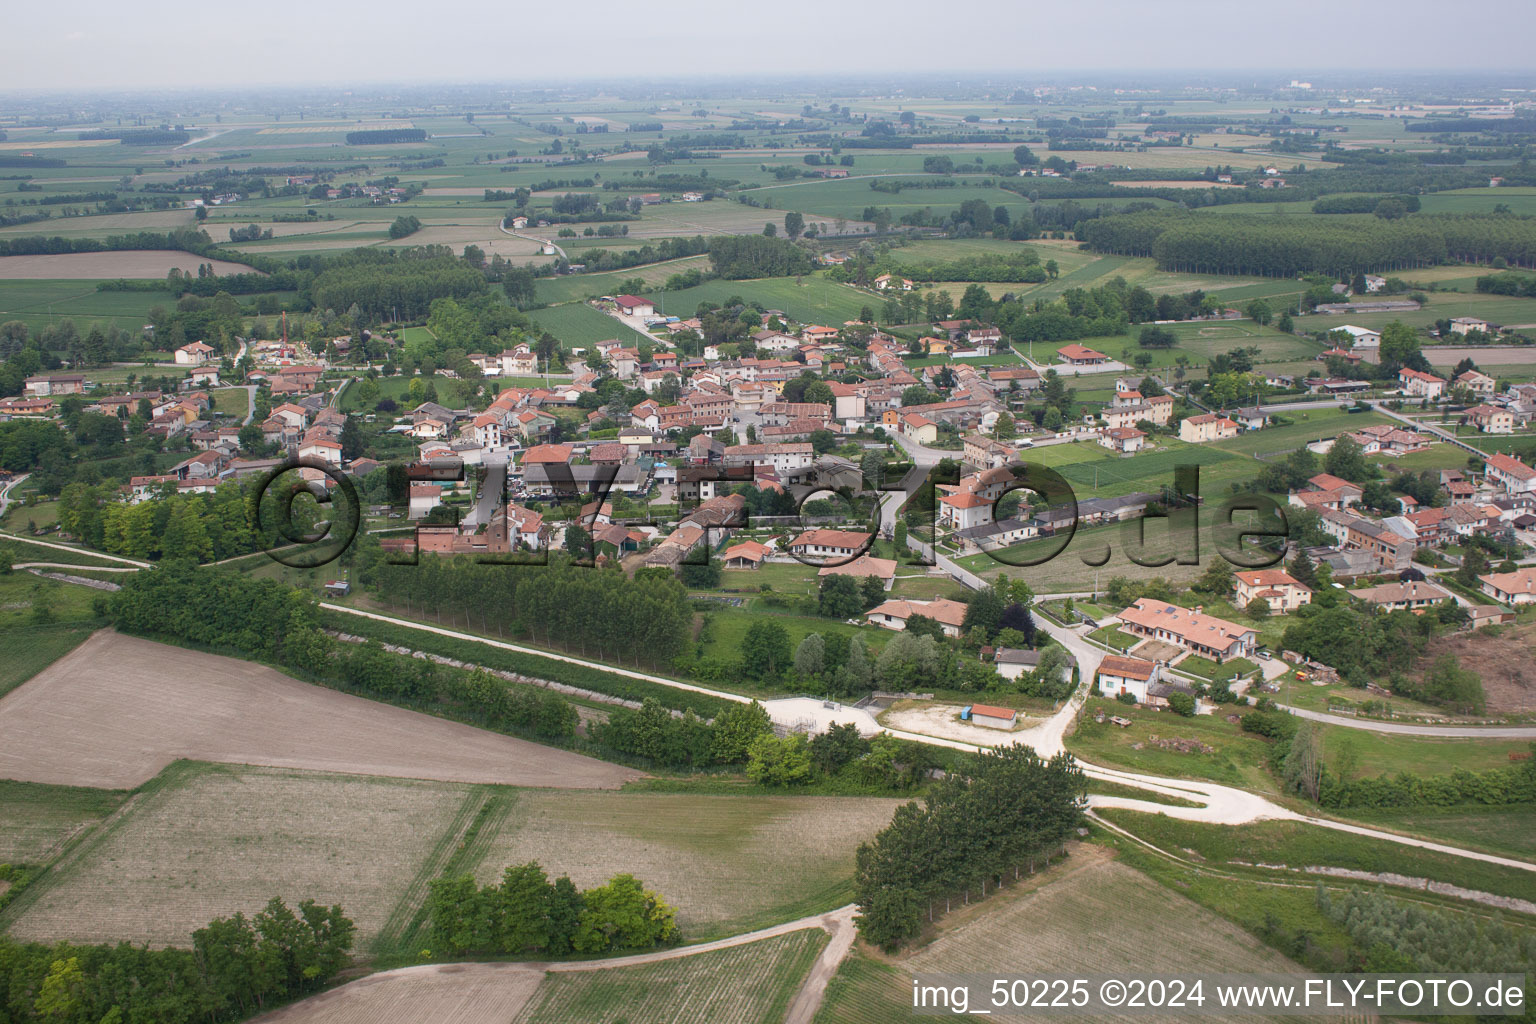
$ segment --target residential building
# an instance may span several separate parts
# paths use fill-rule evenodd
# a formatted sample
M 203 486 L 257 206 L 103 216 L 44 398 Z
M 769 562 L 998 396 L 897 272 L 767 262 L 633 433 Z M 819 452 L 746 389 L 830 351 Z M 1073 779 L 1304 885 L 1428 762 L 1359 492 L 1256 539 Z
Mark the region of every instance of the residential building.
M 939 623 L 945 635 L 959 638 L 966 611 L 966 604 L 946 599 L 937 599 L 932 601 L 906 600 L 888 600 L 865 613 L 866 621 L 884 628 L 899 631 L 905 629 L 908 621 L 913 615 L 922 615 Z
M 1098 438 L 1098 444 L 1122 455 L 1131 455 L 1142 450 L 1147 435 L 1136 427 L 1125 426 L 1105 430 Z
M 1097 675 L 1097 686 L 1100 692 L 1108 696 L 1116 696 L 1129 693 L 1139 703 L 1146 703 L 1148 698 L 1147 687 L 1161 680 L 1161 667 L 1158 663 L 1138 658 L 1109 655 L 1102 658 Z
M 1191 610 L 1149 598 L 1142 598 L 1119 614 L 1119 618 L 1130 633 L 1174 644 L 1191 653 L 1220 663 L 1238 657 L 1245 657 L 1253 652 L 1256 640 L 1256 631 L 1204 613 L 1202 608 Z
M 1063 362 L 1073 367 L 1086 367 L 1102 365 L 1108 362 L 1108 355 L 1075 343 L 1061 347 L 1057 350 Z
M 829 529 L 811 529 L 803 532 L 790 542 L 788 549 L 791 554 L 801 557 L 820 557 L 850 559 L 872 543 L 872 535 L 860 532 Z
M 1208 413 L 1184 418 L 1180 424 L 1180 440 L 1191 443 L 1201 443 L 1229 439 L 1238 435 L 1239 429 L 1238 424 L 1224 416 Z
M 1487 321 L 1479 318 L 1466 316 L 1452 318 L 1450 328 L 1451 333 L 1458 335 L 1465 335 L 1475 331 L 1486 333 L 1490 331 L 1491 324 Z
M 1417 613 L 1445 601 L 1452 600 L 1452 595 L 1440 587 L 1426 581 L 1391 582 L 1390 583 L 1349 591 L 1352 596 L 1389 611 L 1408 610 Z
M 1312 590 L 1295 579 L 1282 569 L 1272 569 L 1237 571 L 1235 575 L 1235 602 L 1238 608 L 1245 608 L 1256 599 L 1264 600 L 1272 612 L 1282 614 L 1288 613 L 1311 602 Z
M 1519 494 L 1536 492 L 1536 469 L 1526 465 L 1518 459 L 1500 452 L 1487 457 L 1485 471 L 1487 480 L 1510 494 Z
M 217 356 L 217 350 L 211 346 L 201 341 L 193 341 L 175 350 L 173 358 L 176 365 L 193 366 L 202 366 Z
M 615 304 L 623 315 L 642 317 L 655 315 L 655 308 L 652 302 L 637 296 L 625 294 L 616 297 Z
M 1480 576 L 1482 591 L 1503 604 L 1518 605 L 1536 603 L 1536 568 L 1526 567 L 1507 573 L 1496 573 Z
M 1515 429 L 1515 414 L 1508 409 L 1483 403 L 1467 409 L 1463 414 L 1461 421 L 1476 428 L 1479 432 L 1491 434 L 1512 434 Z
M 1438 400 L 1444 392 L 1447 381 L 1435 375 L 1408 368 L 1402 368 L 1398 375 L 1402 390 L 1407 395 L 1421 398 L 1431 401 Z

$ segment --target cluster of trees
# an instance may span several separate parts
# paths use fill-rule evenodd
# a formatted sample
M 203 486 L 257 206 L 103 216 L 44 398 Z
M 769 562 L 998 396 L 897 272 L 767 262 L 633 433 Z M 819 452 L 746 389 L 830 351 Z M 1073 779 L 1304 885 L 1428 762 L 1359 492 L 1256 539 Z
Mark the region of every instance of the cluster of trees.
M 1466 612 L 1453 602 L 1447 602 L 1421 615 L 1404 610 L 1387 612 L 1318 600 L 1295 611 L 1282 637 L 1282 646 L 1336 668 L 1343 678 L 1360 686 L 1372 679 L 1392 675 L 1394 690 L 1413 689 L 1405 677 L 1430 638 L 1465 621 Z M 1439 676 L 1420 690 L 1424 698 L 1457 706 L 1476 707 L 1482 703 L 1482 688 L 1474 673 Z
M 155 500 L 129 504 L 119 501 L 113 487 L 76 481 L 61 488 L 58 515 L 59 528 L 88 546 L 114 554 L 143 559 L 187 559 L 201 563 L 272 548 L 284 543 L 278 532 L 280 514 L 276 487 L 262 495 L 261 526 L 258 530 L 252 502 L 256 496 L 250 484 L 233 481 L 223 483 L 211 494 L 176 494 L 174 483 L 165 485 Z M 309 526 L 320 506 L 296 501 L 293 507 L 293 524 L 301 529 Z M 345 504 L 345 496 L 338 492 L 335 501 Z
M 1528 931 L 1508 926 L 1495 914 L 1490 920 L 1471 913 L 1447 913 L 1424 905 L 1358 889 L 1331 892 L 1321 884 L 1317 887 L 1316 902 L 1323 915 L 1347 932 L 1355 948 L 1362 954 L 1362 970 L 1371 973 L 1504 973 L 1525 975 L 1536 956 L 1536 937 Z
M 984 753 L 937 784 L 922 801 L 898 808 L 890 825 L 858 848 L 855 886 L 860 915 L 856 922 L 865 940 L 892 950 L 916 936 L 941 900 L 946 909 L 957 896 L 968 900 L 973 890 L 985 897 L 989 883 L 1000 887 L 1008 875 L 1017 878 L 1025 864 L 1032 873 L 1036 863 L 1057 853 L 1080 821 L 1086 790 L 1085 778 L 1070 756 L 1062 753 L 1045 762 L 1030 748 L 1017 744 Z
M 1480 276 L 1476 280 L 1476 290 L 1481 293 L 1526 297 L 1536 297 L 1536 277 L 1510 272 L 1501 272 L 1496 274 Z
M 674 943 L 681 937 L 675 922 L 675 910 L 631 875 L 620 873 L 603 886 L 580 892 L 567 875 L 551 882 L 538 862 L 506 867 L 500 883 L 478 887 L 472 874 L 434 879 L 429 885 L 428 908 L 435 951 L 452 955 L 535 955 L 564 956 L 573 952 L 595 954 L 612 950 L 643 949 Z
M 920 281 L 949 281 L 1027 283 L 1041 283 L 1059 274 L 1059 267 L 1054 259 L 1043 264 L 1034 252 L 1013 255 L 991 254 L 963 257 L 949 261 L 897 263 L 889 259 L 863 258 L 855 257 L 829 271 L 828 276 L 834 280 L 868 286 L 884 272 Z
M 238 912 L 231 918 L 219 918 L 193 933 L 193 948 L 150 948 L 125 942 L 116 945 L 24 944 L 0 938 L 0 1021 L 46 1021 L 52 1024 L 127 1024 L 134 1021 L 238 1020 L 278 1003 L 321 989 L 348 963 L 356 931 L 340 906 L 322 907 L 307 899 L 301 903 L 297 914 L 276 897 L 251 919 Z
M 421 221 L 415 215 L 401 215 L 392 222 L 388 230 L 389 238 L 394 239 L 403 238 L 421 229 L 422 225 Z
M 815 262 L 811 252 L 790 240 L 762 235 L 712 236 L 708 241 L 708 251 L 713 271 L 720 277 L 728 279 L 743 279 L 807 274 L 815 269 Z
M 1099 217 L 1080 226 L 1077 233 L 1088 246 L 1099 251 L 1155 258 L 1163 269 L 1207 273 L 1289 276 L 1317 271 L 1333 275 L 1351 275 L 1362 271 L 1419 267 L 1457 260 L 1483 264 L 1499 257 L 1513 265 L 1536 266 L 1536 220 L 1492 215 L 1418 215 L 1408 219 L 1346 216 L 1312 219 L 1238 215 L 1209 219 L 1183 209 Z
M 690 645 L 693 613 L 684 588 L 667 570 L 641 570 L 632 577 L 620 570 L 576 567 L 562 553 L 550 553 L 548 565 L 477 564 L 466 557 L 446 558 L 423 554 L 416 565 L 386 563 L 376 544 L 360 543 L 355 550 L 358 582 L 394 605 L 403 605 L 409 613 L 431 615 L 450 621 L 460 619 L 469 624 L 602 658 L 640 661 L 659 667 L 668 665 Z
M 309 285 L 310 298 L 315 307 L 344 310 L 356 305 L 371 320 L 401 319 L 406 320 L 426 317 L 433 300 L 444 296 L 462 299 L 487 290 L 488 284 L 484 273 L 451 256 L 415 255 L 409 248 L 393 259 L 374 262 L 355 262 L 325 270 L 317 275 Z

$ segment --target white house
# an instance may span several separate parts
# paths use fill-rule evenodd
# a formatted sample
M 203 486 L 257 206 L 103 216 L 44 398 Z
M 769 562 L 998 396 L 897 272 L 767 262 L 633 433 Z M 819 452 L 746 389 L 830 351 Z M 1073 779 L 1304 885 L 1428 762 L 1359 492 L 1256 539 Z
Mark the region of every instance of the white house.
M 201 341 L 193 341 L 175 350 L 174 359 L 176 365 L 202 366 L 216 356 L 217 350 Z
M 1097 677 L 1097 684 L 1100 691 L 1106 695 L 1111 696 L 1127 693 L 1135 697 L 1138 703 L 1146 703 L 1148 698 L 1147 686 L 1160 681 L 1160 667 L 1158 663 L 1137 658 L 1109 655 L 1102 658 Z

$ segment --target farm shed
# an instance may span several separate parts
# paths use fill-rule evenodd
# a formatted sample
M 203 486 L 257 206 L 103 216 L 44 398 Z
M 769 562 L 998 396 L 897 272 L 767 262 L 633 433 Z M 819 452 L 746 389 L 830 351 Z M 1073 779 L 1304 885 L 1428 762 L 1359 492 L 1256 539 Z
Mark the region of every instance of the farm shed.
M 979 704 L 974 704 L 962 709 L 961 718 L 983 726 L 1002 729 L 1012 729 L 1017 719 L 1017 711 L 1008 708 Z

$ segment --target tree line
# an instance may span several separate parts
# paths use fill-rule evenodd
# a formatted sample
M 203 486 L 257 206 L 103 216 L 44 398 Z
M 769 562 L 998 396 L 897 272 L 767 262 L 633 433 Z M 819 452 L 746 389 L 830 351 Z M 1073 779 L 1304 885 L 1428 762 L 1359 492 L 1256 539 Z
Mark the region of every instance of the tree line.
M 920 934 L 925 919 L 932 921 L 940 902 L 946 911 L 957 898 L 968 902 L 973 891 L 984 898 L 990 885 L 996 887 L 1058 853 L 1079 823 L 1086 794 L 1085 776 L 1069 755 L 1060 753 L 1046 762 L 1029 747 L 1017 744 L 979 754 L 969 765 L 948 775 L 925 796 L 921 805 L 913 801 L 897 809 L 890 825 L 857 849 L 855 886 L 860 915 L 855 921 L 868 942 L 893 950 Z
M 536 955 L 563 956 L 572 953 L 598 954 L 619 950 L 647 949 L 680 941 L 674 909 L 630 874 L 618 874 L 605 885 L 579 892 L 567 875 L 551 881 L 537 862 L 508 866 L 499 882 L 479 888 L 471 873 L 430 881 L 427 903 L 435 952 L 453 955 Z
M 296 913 L 276 897 L 251 919 L 239 912 L 230 918 L 218 918 L 194 932 L 192 948 L 150 948 L 129 943 L 91 945 L 20 943 L 0 937 L 0 1024 L 127 1024 L 152 1021 L 163 1024 L 241 1020 L 268 1006 L 322 989 L 349 962 L 356 930 L 339 905 L 325 907 L 304 899 Z
M 1478 263 L 1502 259 L 1513 265 L 1536 266 L 1536 219 L 1503 215 L 1420 215 L 1398 219 L 1342 215 L 1324 218 L 1285 218 L 1242 215 L 1203 217 L 1185 209 L 1105 216 L 1082 224 L 1077 234 L 1092 249 L 1116 254 L 1153 257 L 1164 270 L 1285 277 L 1316 271 L 1334 275 L 1427 266 L 1454 260 Z
M 708 240 L 709 256 L 714 273 L 723 278 L 734 279 L 792 276 L 809 273 L 815 269 L 816 264 L 810 252 L 789 239 L 757 235 L 715 236 Z

